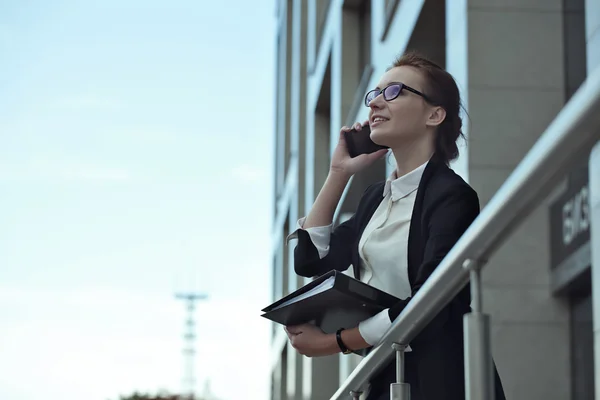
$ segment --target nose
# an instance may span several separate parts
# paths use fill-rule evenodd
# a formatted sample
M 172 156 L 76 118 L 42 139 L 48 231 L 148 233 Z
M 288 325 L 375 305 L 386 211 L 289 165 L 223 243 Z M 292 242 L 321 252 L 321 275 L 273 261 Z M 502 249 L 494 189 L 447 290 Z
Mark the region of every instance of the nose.
M 371 110 L 377 110 L 382 108 L 382 102 L 384 102 L 383 95 L 383 93 L 379 93 L 379 95 L 378 95 L 369 102 L 369 108 L 371 108 Z

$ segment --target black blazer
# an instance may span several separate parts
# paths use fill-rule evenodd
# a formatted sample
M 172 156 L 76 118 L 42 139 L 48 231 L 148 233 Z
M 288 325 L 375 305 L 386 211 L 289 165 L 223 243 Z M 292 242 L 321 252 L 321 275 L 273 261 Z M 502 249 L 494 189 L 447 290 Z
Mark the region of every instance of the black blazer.
M 425 169 L 418 188 L 412 215 L 408 241 L 408 274 L 413 296 L 419 289 L 481 211 L 477 194 L 464 180 L 434 155 Z M 463 315 L 470 310 L 470 289 L 468 284 L 414 339 L 410 344 L 413 351 L 406 354 L 406 379 L 411 385 L 412 400 L 425 399 L 464 399 Z M 342 271 L 347 269 L 352 263 L 355 277 L 359 278 L 359 262 L 358 243 L 367 224 L 383 199 L 384 181 L 368 186 L 353 217 L 336 227 L 331 235 L 329 253 L 322 260 L 307 231 L 298 230 L 298 241 L 294 251 L 294 266 L 297 274 L 307 277 L 314 277 L 334 269 Z M 389 385 L 395 378 L 394 364 L 392 363 L 371 381 L 374 393 L 368 398 L 374 398 L 376 390 L 381 390 L 382 396 L 389 396 Z M 407 305 L 412 297 L 400 301 L 389 310 L 390 320 L 394 320 Z

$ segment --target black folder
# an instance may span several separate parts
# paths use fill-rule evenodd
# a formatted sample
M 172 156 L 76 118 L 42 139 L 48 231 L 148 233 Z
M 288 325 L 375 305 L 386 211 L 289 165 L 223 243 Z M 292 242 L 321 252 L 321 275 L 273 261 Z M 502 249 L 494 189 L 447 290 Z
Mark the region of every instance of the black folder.
M 385 292 L 357 280 L 334 269 L 263 309 L 263 317 L 286 326 L 308 323 L 312 323 L 319 327 L 326 333 L 334 333 L 341 328 L 354 328 L 362 321 L 397 303 L 399 299 Z

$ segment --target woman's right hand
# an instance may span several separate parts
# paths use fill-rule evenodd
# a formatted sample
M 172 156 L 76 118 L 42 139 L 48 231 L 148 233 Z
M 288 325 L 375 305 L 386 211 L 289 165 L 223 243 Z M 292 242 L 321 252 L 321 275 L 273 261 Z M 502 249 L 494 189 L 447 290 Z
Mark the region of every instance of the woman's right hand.
M 370 154 L 362 154 L 354 158 L 350 157 L 344 135 L 344 133 L 354 129 L 360 131 L 362 127 L 368 124 L 367 120 L 363 125 L 359 122 L 355 123 L 351 128 L 345 126 L 341 128 L 338 143 L 333 152 L 330 168 L 330 174 L 340 174 L 343 176 L 348 178 L 363 169 L 374 163 L 377 159 L 381 158 L 387 154 L 388 150 L 384 149 L 378 151 Z

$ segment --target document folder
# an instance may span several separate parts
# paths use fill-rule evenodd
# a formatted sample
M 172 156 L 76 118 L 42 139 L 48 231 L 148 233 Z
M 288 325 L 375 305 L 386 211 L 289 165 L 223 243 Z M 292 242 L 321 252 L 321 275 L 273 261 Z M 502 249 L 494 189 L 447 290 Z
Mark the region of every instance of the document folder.
M 363 321 L 385 309 L 393 306 L 399 299 L 385 292 L 357 280 L 334 269 L 262 310 L 264 314 L 262 316 L 277 323 L 287 326 L 307 323 L 311 323 L 319 327 L 326 333 L 334 333 L 341 328 L 352 328 L 357 326 L 359 322 Z

